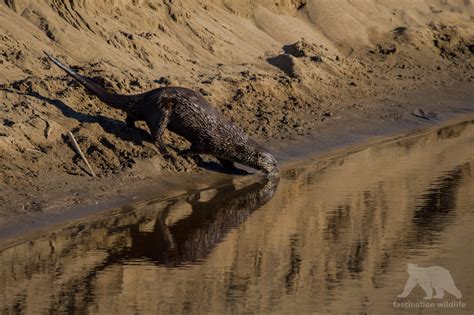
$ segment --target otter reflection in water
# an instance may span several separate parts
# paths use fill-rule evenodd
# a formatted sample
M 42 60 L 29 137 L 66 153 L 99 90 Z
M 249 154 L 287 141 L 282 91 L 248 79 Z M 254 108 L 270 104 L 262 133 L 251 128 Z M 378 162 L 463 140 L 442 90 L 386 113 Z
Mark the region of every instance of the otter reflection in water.
M 211 195 L 209 190 L 171 200 L 151 202 L 142 207 L 112 214 L 86 224 L 75 224 L 52 233 L 47 236 L 0 251 L 0 282 L 5 283 L 4 290 L 0 290 L 0 313 L 12 313 L 6 310 L 20 310 L 38 301 L 47 303 L 46 307 L 56 313 L 65 313 L 85 309 L 94 300 L 76 297 L 94 297 L 95 281 L 99 281 L 99 274 L 110 268 L 139 263 L 161 265 L 172 267 L 205 259 L 209 254 L 226 236 L 230 231 L 244 222 L 251 214 L 269 201 L 275 193 L 278 181 L 265 178 L 261 181 L 247 184 L 241 188 L 231 185 L 213 190 L 215 194 Z M 44 291 L 49 292 L 47 296 L 24 298 L 31 291 L 30 287 L 38 288 L 38 285 L 44 285 Z M 40 284 L 34 279 L 41 279 Z
M 160 264 L 175 265 L 204 259 L 210 252 L 226 235 L 231 229 L 239 226 L 257 209 L 269 201 L 273 196 L 277 187 L 278 179 L 265 179 L 237 190 L 235 186 L 219 188 L 214 196 L 206 201 L 199 201 L 201 192 L 188 197 L 188 201 L 191 205 L 192 211 L 189 215 L 168 226 L 165 222 L 168 216 L 173 213 L 179 202 L 174 200 L 164 209 L 156 219 L 152 231 L 141 231 L 139 223 L 130 227 L 130 246 L 118 253 L 120 260 L 146 259 Z

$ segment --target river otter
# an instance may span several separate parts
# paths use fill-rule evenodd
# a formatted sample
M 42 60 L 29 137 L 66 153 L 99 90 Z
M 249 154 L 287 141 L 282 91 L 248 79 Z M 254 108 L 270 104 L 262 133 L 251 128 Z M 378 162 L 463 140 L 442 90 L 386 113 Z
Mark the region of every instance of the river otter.
M 109 92 L 94 82 L 76 72 L 45 52 L 49 59 L 109 106 L 122 110 L 127 113 L 126 124 L 131 127 L 135 127 L 135 121 L 144 120 L 147 124 L 156 145 L 162 153 L 167 152 L 166 146 L 163 142 L 162 136 L 166 128 L 191 142 L 191 148 L 183 151 L 179 155 L 190 155 L 207 154 L 215 156 L 224 167 L 233 167 L 233 162 L 237 162 L 262 171 L 270 175 L 278 175 L 279 170 L 275 159 L 267 149 L 250 138 L 238 127 L 230 122 L 217 110 L 208 103 L 200 93 L 181 87 L 162 87 L 137 95 L 122 95 Z

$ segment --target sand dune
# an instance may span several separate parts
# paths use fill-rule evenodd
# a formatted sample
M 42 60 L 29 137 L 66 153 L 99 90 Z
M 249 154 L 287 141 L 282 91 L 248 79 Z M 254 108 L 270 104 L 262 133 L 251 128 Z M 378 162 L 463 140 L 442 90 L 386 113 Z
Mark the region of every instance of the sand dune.
M 69 79 L 57 68 L 50 65 L 42 51 L 47 51 L 109 88 L 122 93 L 137 93 L 165 85 L 181 85 L 198 90 L 227 116 L 240 125 L 253 137 L 270 142 L 274 147 L 324 128 L 327 121 L 354 112 L 374 112 L 388 119 L 400 119 L 398 108 L 381 110 L 376 104 L 400 91 L 427 86 L 444 86 L 473 80 L 474 22 L 474 5 L 469 1 L 392 1 L 388 0 L 342 1 L 249 1 L 170 1 L 118 0 L 96 1 L 9 0 L 0 3 L 0 95 L 2 108 L 0 130 L 0 186 L 4 192 L 3 200 L 10 200 L 17 190 L 32 186 L 40 193 L 52 185 L 64 189 L 73 182 L 82 183 L 87 179 L 83 164 L 62 135 L 72 130 L 98 173 L 108 178 L 122 174 L 132 178 L 154 176 L 165 171 L 196 171 L 195 162 L 179 158 L 174 165 L 164 160 L 150 143 L 145 125 L 141 125 L 142 131 L 125 128 L 123 114 L 109 108 Z M 166 141 L 177 147 L 186 147 L 185 141 L 167 133 Z

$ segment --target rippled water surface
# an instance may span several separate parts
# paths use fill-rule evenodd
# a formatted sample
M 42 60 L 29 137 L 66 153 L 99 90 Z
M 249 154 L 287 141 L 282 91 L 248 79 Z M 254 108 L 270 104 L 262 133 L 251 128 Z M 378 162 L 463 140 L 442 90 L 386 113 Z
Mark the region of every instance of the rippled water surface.
M 330 159 L 310 161 L 284 170 L 280 182 L 240 180 L 226 187 L 198 192 L 170 200 L 152 201 L 99 216 L 85 223 L 67 225 L 33 239 L 0 250 L 0 313 L 53 313 L 69 311 L 109 314 L 136 314 L 180 312 L 351 313 L 474 313 L 474 123 L 466 122 L 433 131 L 375 145 Z M 421 283 L 430 288 L 440 284 L 455 287 L 463 294 L 459 299 L 447 291 L 442 299 L 426 299 Z M 406 298 L 399 298 L 409 278 L 407 265 L 417 270 L 411 276 L 415 286 Z M 436 279 L 447 275 L 429 266 L 442 266 L 453 281 Z

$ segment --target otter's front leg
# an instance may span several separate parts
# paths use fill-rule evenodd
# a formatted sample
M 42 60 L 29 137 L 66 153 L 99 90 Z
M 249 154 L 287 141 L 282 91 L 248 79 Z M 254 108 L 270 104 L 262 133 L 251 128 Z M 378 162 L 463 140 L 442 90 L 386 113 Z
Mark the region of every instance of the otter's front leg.
M 170 155 L 167 149 L 167 147 L 163 141 L 162 137 L 167 126 L 171 115 L 171 106 L 167 106 L 157 118 L 153 117 L 148 123 L 154 142 L 161 154 L 169 156 Z

